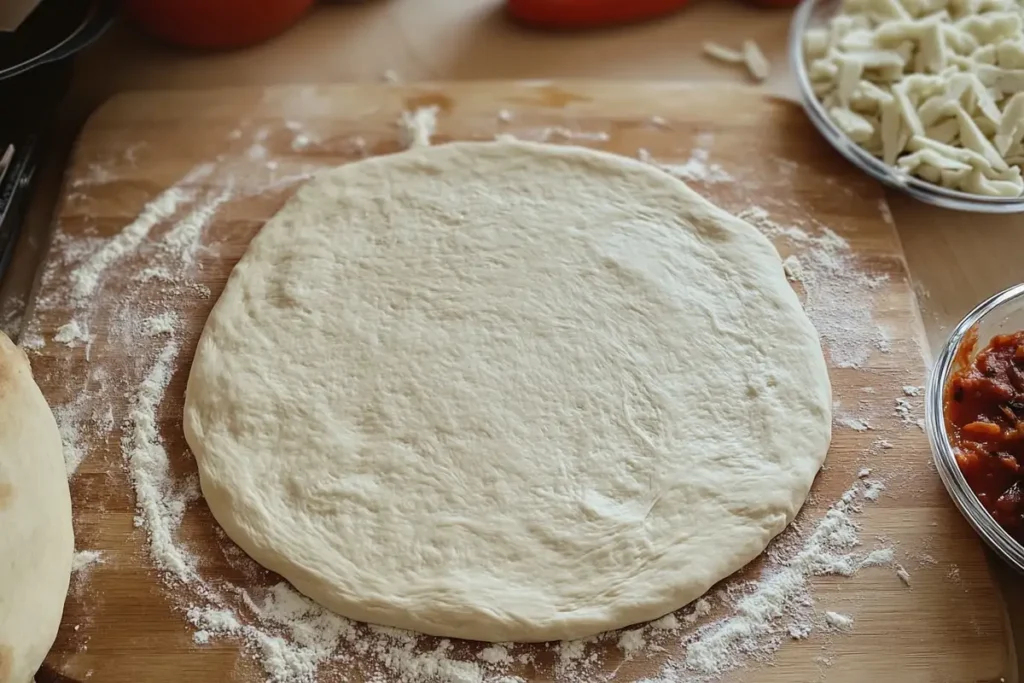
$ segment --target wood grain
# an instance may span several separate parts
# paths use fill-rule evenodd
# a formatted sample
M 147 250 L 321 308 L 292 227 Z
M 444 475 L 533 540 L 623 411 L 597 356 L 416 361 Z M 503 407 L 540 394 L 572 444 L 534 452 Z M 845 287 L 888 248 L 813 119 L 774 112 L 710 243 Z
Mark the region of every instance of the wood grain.
M 728 210 L 763 205 L 778 224 L 826 225 L 851 243 L 861 269 L 884 278 L 872 305 L 873 319 L 891 332 L 891 350 L 874 353 L 862 368 L 831 368 L 835 399 L 852 406 L 869 396 L 881 418 L 865 433 L 837 427 L 829 459 L 800 518 L 805 529 L 852 483 L 864 465 L 886 480 L 887 491 L 858 517 L 866 547 L 891 542 L 912 578 L 908 589 L 889 568 L 864 569 L 856 577 L 815 579 L 816 607 L 854 614 L 853 633 L 785 644 L 772 667 L 741 670 L 733 679 L 751 681 L 968 681 L 997 680 L 1008 667 L 999 606 L 979 541 L 954 509 L 934 471 L 923 432 L 890 415 L 902 386 L 924 384 L 923 336 L 899 241 L 884 215 L 884 191 L 840 159 L 818 138 L 796 105 L 741 89 L 696 89 L 678 85 L 583 82 L 515 84 L 493 82 L 407 86 L 301 86 L 122 95 L 109 102 L 89 121 L 75 149 L 58 208 L 55 243 L 45 261 L 41 287 L 25 328 L 46 338 L 46 345 L 33 355 L 33 367 L 49 401 L 59 408 L 84 395 L 111 408 L 117 425 L 125 423 L 130 399 L 166 339 L 140 337 L 126 347 L 116 314 L 126 299 L 150 314 L 173 309 L 185 322 L 176 334 L 182 349 L 158 415 L 160 432 L 179 477 L 195 471 L 180 432 L 182 394 L 191 356 L 206 316 L 248 240 L 294 190 L 294 183 L 274 180 L 359 158 L 359 137 L 372 154 L 399 150 L 395 122 L 403 108 L 432 102 L 442 108 L 436 140 L 488 139 L 501 130 L 528 135 L 549 126 L 608 134 L 608 140 L 586 144 L 633 156 L 641 146 L 661 161 L 683 162 L 700 135 L 713 136 L 710 155 L 736 182 L 693 185 Z M 79 548 L 101 549 L 108 560 L 75 586 L 50 667 L 65 676 L 105 682 L 259 680 L 255 666 L 231 640 L 204 647 L 194 644 L 180 608 L 189 601 L 188 590 L 165 585 L 150 566 L 144 533 L 133 526 L 134 500 L 121 455 L 121 427 L 101 437 L 84 430 L 88 455 L 72 484 Z M 62 295 L 81 251 L 120 231 L 154 197 L 205 161 L 219 169 L 197 185 L 201 194 L 215 193 L 233 183 L 233 199 L 223 206 L 205 232 L 195 266 L 175 282 L 132 280 L 155 256 L 149 243 L 119 261 L 96 294 L 89 325 L 96 337 L 89 350 L 52 343 L 52 335 L 75 313 Z M 180 534 L 200 559 L 201 572 L 212 581 L 266 585 L 273 577 L 247 573 L 200 500 L 188 508 Z M 617 669 L 616 681 L 656 673 L 661 660 L 640 658 Z M 289 120 L 312 132 L 311 143 L 296 150 Z M 262 132 L 266 158 L 251 159 L 252 140 Z M 876 455 L 866 454 L 876 439 L 889 440 L 895 448 Z M 726 583 L 757 577 L 758 561 Z M 527 672 L 536 680 L 550 680 L 550 669 Z M 497 120 L 501 108 L 514 112 L 510 124 Z M 171 228 L 166 221 L 153 229 L 154 238 Z M 619 667 L 619 654 L 609 652 L 608 666 Z M 668 125 L 654 125 L 652 114 L 666 119 Z M 779 241 L 785 255 L 793 246 Z

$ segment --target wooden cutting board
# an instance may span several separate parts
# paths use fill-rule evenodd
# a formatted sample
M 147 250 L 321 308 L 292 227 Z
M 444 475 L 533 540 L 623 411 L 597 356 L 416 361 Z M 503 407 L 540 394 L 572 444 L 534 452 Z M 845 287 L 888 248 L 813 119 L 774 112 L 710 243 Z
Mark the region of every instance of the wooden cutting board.
M 827 463 L 799 520 L 804 537 L 865 468 L 886 486 L 876 501 L 865 501 L 856 517 L 863 551 L 890 546 L 911 580 L 907 586 L 891 566 L 866 568 L 851 577 L 822 576 L 812 579 L 815 608 L 852 615 L 855 625 L 845 634 L 816 631 L 807 640 L 785 640 L 772 660 L 732 671 L 726 681 L 995 681 L 1008 672 L 1002 612 L 979 541 L 950 502 L 933 468 L 925 436 L 914 421 L 923 416 L 922 397 L 906 395 L 902 387 L 923 385 L 926 372 L 921 326 L 899 241 L 889 218 L 882 189 L 831 152 L 794 104 L 748 91 L 667 84 L 490 82 L 453 84 L 289 86 L 192 92 L 146 92 L 117 96 L 91 118 L 76 146 L 57 211 L 55 237 L 22 332 L 39 382 L 83 461 L 71 481 L 78 548 L 102 551 L 103 562 L 76 576 L 49 668 L 68 678 L 112 683 L 264 680 L 262 670 L 241 642 L 224 637 L 199 646 L 183 611 L 197 597 L 154 570 L 145 529 L 135 527 L 135 497 L 122 449 L 137 424 L 140 389 L 172 337 L 181 350 L 170 357 L 167 391 L 155 395 L 156 431 L 178 485 L 196 472 L 181 432 L 181 407 L 189 364 L 206 316 L 251 237 L 291 194 L 304 175 L 317 169 L 402 149 L 398 120 L 403 111 L 438 106 L 437 143 L 458 139 L 490 139 L 501 132 L 563 144 L 580 144 L 631 156 L 646 153 L 691 178 L 694 187 L 730 211 L 744 212 L 773 236 L 782 254 L 806 259 L 807 238 L 820 245 L 825 226 L 849 244 L 836 265 L 837 280 L 814 305 L 829 352 L 838 419 Z M 221 534 L 201 499 L 189 503 L 178 535 L 207 581 L 249 590 L 272 584 L 275 578 L 253 570 Z M 612 641 L 593 679 L 633 680 L 657 674 L 666 658 L 679 657 L 678 643 L 662 653 L 646 651 L 626 663 Z M 716 590 L 715 611 L 697 626 L 730 615 L 726 587 L 737 595 L 763 568 L 756 562 Z M 108 265 L 86 297 L 68 297 L 84 265 L 100 259 Z M 146 336 L 144 318 L 170 312 L 180 319 L 173 331 Z M 57 342 L 53 337 L 72 320 L 88 330 L 91 342 Z M 556 678 L 546 654 L 520 673 L 536 681 Z M 321 676 L 321 680 L 362 680 L 359 665 Z M 895 415 L 897 398 L 907 401 L 908 415 Z M 805 298 L 815 281 L 793 283 Z M 870 281 L 870 298 L 853 290 Z M 124 248 L 101 251 L 116 238 Z

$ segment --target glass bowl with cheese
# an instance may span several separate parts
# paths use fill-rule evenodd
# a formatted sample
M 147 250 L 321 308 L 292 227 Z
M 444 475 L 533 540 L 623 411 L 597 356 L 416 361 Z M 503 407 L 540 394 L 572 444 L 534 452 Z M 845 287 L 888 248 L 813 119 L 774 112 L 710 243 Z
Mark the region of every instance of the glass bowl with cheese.
M 950 209 L 991 213 L 1024 213 L 1024 0 L 804 0 L 795 12 L 789 35 L 790 58 L 805 110 L 813 124 L 839 153 L 876 179 L 923 202 Z

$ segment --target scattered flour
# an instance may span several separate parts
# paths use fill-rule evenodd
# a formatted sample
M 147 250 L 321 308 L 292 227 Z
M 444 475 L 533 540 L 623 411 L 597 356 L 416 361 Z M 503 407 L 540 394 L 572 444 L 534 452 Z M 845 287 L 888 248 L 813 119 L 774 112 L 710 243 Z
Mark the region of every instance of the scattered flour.
M 795 282 L 802 282 L 804 279 L 804 274 L 803 267 L 799 259 L 796 255 L 790 255 L 783 260 L 783 264 L 784 270 L 788 279 Z
M 713 144 L 714 137 L 708 133 L 703 133 L 697 136 L 696 145 L 691 151 L 689 157 L 681 164 L 664 163 L 656 160 L 652 157 L 648 150 L 641 148 L 637 150 L 637 156 L 639 160 L 654 165 L 668 173 L 685 181 L 701 182 L 710 184 L 735 181 L 734 177 L 725 171 L 720 165 L 710 162 L 710 152 L 708 148 Z
M 348 143 L 358 156 L 365 157 L 368 155 L 368 146 L 364 137 L 360 136 L 354 136 L 348 139 Z
M 80 442 L 77 424 L 77 420 L 80 407 L 76 402 L 67 405 L 53 408 L 53 413 L 62 441 L 62 450 L 68 477 L 73 477 L 86 455 L 85 447 Z
M 81 551 L 76 551 L 73 557 L 71 571 L 77 574 L 86 574 L 94 565 L 103 563 L 102 552 L 94 550 L 85 550 Z
M 790 637 L 795 640 L 801 640 L 809 637 L 813 629 L 811 624 L 807 623 L 795 623 L 790 625 L 787 632 Z
M 885 486 L 883 482 L 876 480 L 869 480 L 865 482 L 865 489 L 864 498 L 868 500 L 874 501 L 878 499 L 881 493 L 885 490 Z
M 173 334 L 178 322 L 178 314 L 168 311 L 145 319 L 142 323 L 142 331 L 144 335 L 149 337 L 156 336 L 163 334 Z
M 115 425 L 113 414 L 113 407 L 108 404 L 105 408 L 101 408 L 94 413 L 93 419 L 100 433 L 106 434 L 112 431 Z
M 895 551 L 891 548 L 879 548 L 869 553 L 862 559 L 859 565 L 860 568 L 876 566 L 891 566 L 895 561 Z M 868 490 L 865 493 L 865 500 L 875 500 L 868 497 Z
M 88 329 L 83 327 L 78 320 L 71 320 L 70 322 L 63 325 L 57 330 L 53 338 L 55 342 L 70 346 L 74 346 L 76 342 L 88 343 L 91 339 L 88 333 Z
M 886 277 L 869 275 L 858 268 L 849 243 L 826 226 L 818 226 L 815 235 L 796 225 L 783 225 L 773 220 L 763 207 L 751 206 L 739 212 L 738 216 L 761 230 L 766 236 L 787 241 L 799 252 L 800 269 L 798 279 L 805 291 L 804 307 L 820 335 L 834 366 L 841 368 L 857 368 L 862 366 L 875 351 L 887 352 L 889 335 L 871 318 L 875 291 L 886 281 Z
M 263 144 L 257 143 L 250 146 L 246 151 L 246 157 L 252 161 L 259 161 L 266 158 L 268 154 L 267 148 Z
M 89 332 L 102 302 L 114 312 L 114 318 L 127 315 L 130 329 L 140 328 L 144 322 L 133 300 L 140 287 L 111 295 L 115 303 L 103 295 L 102 288 L 108 269 L 125 269 L 120 261 L 145 250 L 152 263 L 132 276 L 130 282 L 135 283 L 157 280 L 174 283 L 188 279 L 190 255 L 194 253 L 217 206 L 229 199 L 232 176 L 229 168 L 210 163 L 197 166 L 144 206 L 138 216 L 110 238 L 85 237 L 74 240 L 59 232 L 55 235 L 52 249 L 62 257 L 51 262 L 43 272 L 43 290 L 48 294 L 37 299 L 37 311 L 42 312 L 55 305 L 72 307 L 69 319 L 55 332 L 54 341 L 74 348 L 85 342 L 85 365 L 74 357 L 63 359 L 58 371 L 72 380 L 83 382 L 74 399 L 54 409 L 62 439 L 69 478 L 75 474 L 88 449 L 83 445 L 91 438 L 102 438 L 111 433 L 123 419 L 115 420 L 106 381 L 100 381 L 101 375 L 125 376 L 124 362 L 111 359 L 99 366 L 90 363 L 90 351 L 93 337 Z M 191 206 L 192 202 L 199 194 L 197 185 L 212 176 L 216 169 L 218 178 L 225 178 L 229 190 Z M 137 339 L 112 327 L 109 319 L 101 319 L 98 324 L 110 341 L 130 347 Z M 43 347 L 37 318 L 28 321 L 21 338 L 22 347 Z M 119 363 L 115 373 L 109 373 L 108 363 Z M 94 408 L 101 401 L 104 409 Z
M 871 468 L 863 468 L 858 471 L 857 477 L 863 479 L 868 477 L 871 473 Z
M 692 610 L 684 616 L 684 622 L 689 625 L 696 623 L 700 619 L 710 614 L 712 607 L 710 601 L 706 598 L 700 598 L 694 602 Z
M 146 205 L 138 217 L 122 229 L 84 263 L 78 265 L 70 274 L 72 302 L 82 304 L 94 293 L 107 269 L 127 254 L 134 252 L 156 225 L 172 217 L 178 210 L 181 205 L 191 200 L 196 193 L 189 186 L 209 176 L 214 170 L 213 164 L 203 164 L 190 172 L 175 185 L 162 193 L 155 199 Z
M 861 432 L 873 429 L 869 422 L 865 419 L 849 417 L 837 417 L 835 421 L 839 424 L 859 432 Z
M 573 677 L 584 675 L 588 670 L 588 649 L 586 640 L 575 640 L 571 641 L 561 641 L 555 646 L 556 652 L 556 662 L 555 667 L 556 677 Z
M 836 630 L 843 631 L 851 630 L 854 622 L 853 618 L 848 615 L 831 611 L 826 611 L 824 614 L 825 623 L 830 627 Z
M 175 253 L 183 264 L 191 264 L 194 260 L 195 254 L 202 232 L 214 217 L 221 206 L 233 196 L 234 184 L 229 180 L 225 188 L 208 200 L 198 205 L 187 215 L 181 220 L 176 223 L 170 233 L 159 243 L 162 249 Z
M 387 69 L 382 74 L 381 78 L 384 82 L 392 84 L 396 84 L 401 83 L 401 79 L 399 75 L 395 70 L 391 69 Z
M 240 630 L 243 626 L 231 610 L 210 608 L 206 609 L 194 607 L 187 610 L 186 614 L 190 622 L 201 627 L 207 634 L 228 633 Z
M 403 112 L 399 123 L 399 127 L 402 143 L 407 148 L 426 146 L 431 145 L 431 139 L 436 130 L 439 107 L 434 105 L 424 107 L 420 107 L 411 112 L 407 111 Z
M 769 213 L 761 207 L 757 206 L 750 206 L 737 213 L 738 217 L 756 226 L 760 226 L 764 232 L 767 232 L 772 235 L 777 234 L 783 234 L 787 229 L 775 222 L 771 220 Z
M 879 212 L 885 223 L 895 228 L 895 222 L 889 206 L 886 199 L 883 198 L 878 200 L 878 204 Z
M 860 543 L 853 515 L 859 511 L 865 488 L 856 480 L 802 542 L 776 567 L 765 568 L 759 580 L 750 584 L 751 588 L 736 599 L 728 616 L 699 628 L 684 641 L 686 648 L 682 661 L 668 661 L 658 676 L 649 681 L 659 683 L 692 680 L 694 675 L 699 677 L 718 676 L 752 661 L 767 661 L 782 645 L 782 636 L 797 639 L 807 638 L 815 628 L 814 598 L 811 589 L 812 577 L 823 575 L 853 576 L 870 557 L 872 564 L 887 557 L 878 550 L 861 557 L 852 550 Z M 654 631 L 648 628 L 648 639 Z
M 146 267 L 137 274 L 136 279 L 141 282 L 146 282 L 152 280 L 161 280 L 170 282 L 174 280 L 171 272 L 167 267 L 161 266 Z
M 122 441 L 122 451 L 130 471 L 135 492 L 137 509 L 136 526 L 144 527 L 148 535 L 150 555 L 156 567 L 166 572 L 171 579 L 187 583 L 195 578 L 195 562 L 175 541 L 175 532 L 184 513 L 189 496 L 175 490 L 169 467 L 169 460 L 157 427 L 157 412 L 170 377 L 173 362 L 179 351 L 177 342 L 171 339 L 163 348 L 138 390 L 128 417 L 130 425 Z
M 680 624 L 674 613 L 671 613 L 649 624 L 652 629 L 666 631 L 678 631 L 680 628 Z
M 545 142 L 554 141 L 564 141 L 603 142 L 607 141 L 611 137 L 604 131 L 592 132 L 573 130 L 560 126 L 543 128 L 540 139 Z
M 19 337 L 19 346 L 24 349 L 31 350 L 38 350 L 45 347 L 45 339 L 39 334 L 31 330 L 28 330 Z
M 512 662 L 512 658 L 510 657 L 507 648 L 501 645 L 492 645 L 480 650 L 477 654 L 477 658 L 491 664 L 507 664 Z
M 902 387 L 904 395 L 912 397 L 916 397 L 922 394 L 923 388 L 924 387 L 918 386 L 907 385 Z
M 903 426 L 917 426 L 923 429 L 923 420 L 916 416 L 914 412 L 914 408 L 909 399 L 905 398 L 895 398 L 895 404 L 894 413 L 899 419 Z
M 497 115 L 497 119 L 502 122 L 507 123 L 512 121 L 514 117 L 513 113 L 506 109 L 500 109 Z
M 647 643 L 645 638 L 643 628 L 624 631 L 618 641 L 618 647 L 625 653 L 627 657 L 631 657 L 646 647 Z

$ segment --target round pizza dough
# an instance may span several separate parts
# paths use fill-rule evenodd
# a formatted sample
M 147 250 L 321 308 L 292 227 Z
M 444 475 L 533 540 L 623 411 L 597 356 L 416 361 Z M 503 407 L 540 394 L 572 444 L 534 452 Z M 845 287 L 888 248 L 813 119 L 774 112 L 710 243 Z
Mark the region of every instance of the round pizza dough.
M 69 491 L 60 435 L 52 413 L 32 377 L 30 365 L 23 351 L 0 332 L 0 683 L 28 683 L 43 661 L 57 634 L 70 578 L 74 544 Z
M 265 226 L 235 268 L 203 331 L 188 381 L 183 428 L 199 465 L 202 490 L 216 519 L 246 552 L 317 602 L 347 617 L 444 636 L 493 641 L 571 639 L 655 618 L 681 607 L 757 556 L 797 513 L 825 456 L 830 438 L 830 385 L 818 337 L 784 277 L 781 261 L 769 241 L 747 224 L 710 204 L 678 180 L 638 161 L 577 148 L 503 142 L 450 144 L 361 161 L 317 175 Z

